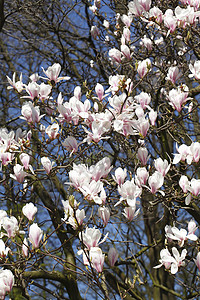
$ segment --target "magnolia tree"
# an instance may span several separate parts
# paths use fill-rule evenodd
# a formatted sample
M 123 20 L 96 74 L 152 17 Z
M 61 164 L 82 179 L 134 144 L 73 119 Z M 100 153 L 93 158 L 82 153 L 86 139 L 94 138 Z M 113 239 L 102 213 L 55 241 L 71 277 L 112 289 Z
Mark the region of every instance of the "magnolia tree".
M 40 73 L 34 73 L 28 78 L 22 74 L 7 75 L 7 87 L 13 98 L 15 92 L 21 105 L 19 110 L 13 102 L 9 109 L 13 118 L 6 121 L 7 126 L 0 129 L 1 190 L 0 231 L 0 299 L 4 299 L 8 293 L 11 299 L 163 299 L 197 299 L 200 295 L 200 260 L 199 237 L 200 212 L 199 199 L 200 190 L 199 167 L 200 153 L 199 132 L 199 87 L 200 73 L 199 34 L 200 0 L 190 0 L 174 1 L 163 4 L 159 1 L 135 0 L 128 3 L 119 3 L 115 19 L 110 18 L 112 3 L 109 7 L 104 3 L 96 0 L 86 4 L 90 30 L 90 39 L 95 49 L 102 43 L 104 61 L 100 67 L 105 65 L 106 75 L 92 84 L 86 81 L 81 85 L 75 85 L 72 77 L 62 75 L 61 65 L 57 62 L 42 69 Z M 97 56 L 96 61 L 90 60 L 91 75 L 98 71 L 98 52 Z M 71 86 L 74 92 L 66 91 L 65 85 Z M 9 129 L 13 123 L 16 130 Z

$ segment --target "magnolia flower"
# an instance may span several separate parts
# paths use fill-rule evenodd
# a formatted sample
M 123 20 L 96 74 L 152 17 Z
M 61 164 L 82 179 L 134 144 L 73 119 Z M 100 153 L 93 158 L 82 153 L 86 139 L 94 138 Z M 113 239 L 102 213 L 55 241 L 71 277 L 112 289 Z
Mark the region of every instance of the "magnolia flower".
M 97 38 L 100 34 L 100 32 L 97 26 L 96 25 L 91 27 L 91 31 L 90 31 L 93 38 L 96 39 L 97 39 Z
M 6 269 L 1 269 L 0 272 L 0 299 L 5 299 L 5 295 L 11 291 L 14 284 L 14 276 L 12 272 L 10 270 Z
M 95 228 L 96 227 L 90 228 L 87 227 L 85 231 L 85 234 L 84 232 L 80 232 L 79 235 L 79 239 L 84 243 L 88 250 L 90 250 L 91 247 L 97 247 L 97 246 L 105 241 L 108 235 L 108 232 L 106 235 L 100 243 L 99 244 L 100 237 L 101 239 L 101 234 L 100 230 Z
M 171 165 L 170 165 L 166 159 L 164 161 L 160 158 L 159 158 L 155 160 L 154 161 L 155 167 L 158 172 L 163 176 L 165 176 L 169 170 Z
M 150 103 L 151 101 L 151 95 L 145 92 L 141 92 L 140 94 L 134 97 L 134 98 L 141 106 L 144 110 L 145 110 Z
M 99 216 L 102 220 L 105 227 L 108 223 L 110 216 L 110 211 L 108 207 L 99 207 L 98 210 L 98 211 Z
M 59 125 L 56 123 L 53 124 L 48 126 L 45 131 L 47 135 L 48 135 L 51 140 L 55 139 L 58 135 L 59 137 Z
M 103 267 L 105 256 L 106 255 L 102 254 L 102 250 L 98 247 L 92 247 L 89 252 L 89 258 L 91 262 L 92 267 L 99 273 L 101 273 L 103 271 Z
M 12 80 L 7 76 L 6 76 L 8 81 L 10 85 L 10 86 L 7 87 L 7 89 L 14 89 L 19 93 L 21 93 L 24 87 L 24 85 L 22 81 L 22 73 L 20 76 L 20 80 L 16 82 L 15 80 L 16 76 L 16 74 L 14 71 Z
M 8 217 L 7 216 L 3 218 L 2 223 L 3 228 L 6 230 L 7 234 L 8 237 L 11 238 L 9 237 L 14 237 L 19 230 L 19 227 L 17 219 L 14 216 Z
M 40 85 L 39 97 L 41 101 L 45 101 L 44 100 L 49 98 L 49 94 L 51 93 L 52 88 L 53 87 L 48 84 L 42 83 Z
M 22 213 L 25 214 L 23 215 L 27 217 L 29 221 L 32 221 L 34 216 L 37 212 L 37 208 L 34 204 L 30 202 L 31 203 L 27 203 L 22 209 Z
M 23 170 L 24 168 L 25 167 L 18 164 L 16 164 L 13 168 L 14 172 L 14 176 L 13 174 L 10 174 L 10 177 L 16 180 L 20 183 L 23 183 L 24 179 L 28 174 L 29 173 L 27 173 Z
M 195 65 L 189 64 L 189 68 L 192 73 L 192 74 L 189 75 L 190 78 L 195 77 L 196 80 L 199 80 L 200 78 L 200 61 L 195 61 L 194 64 Z
M 114 180 L 118 185 L 122 185 L 123 184 L 125 179 L 127 175 L 127 171 L 125 167 L 124 170 L 120 167 L 118 167 L 115 171 L 115 175 L 112 175 L 112 176 Z
M 70 224 L 73 228 L 75 230 L 80 226 L 81 226 L 85 217 L 85 213 L 84 209 L 81 210 L 77 209 L 75 213 L 76 217 L 74 217 L 74 211 L 72 211 L 72 213 L 68 218 L 68 214 L 67 216 L 66 214 L 64 220 L 66 224 Z
M 157 117 L 157 111 L 154 111 L 152 108 L 149 113 L 149 119 L 152 126 L 155 126 L 155 124 Z
M 29 98 L 33 101 L 39 98 L 40 86 L 35 82 L 33 81 L 31 82 L 27 85 L 25 85 L 26 89 L 26 92 L 30 95 L 28 96 L 24 96 L 21 98 Z
M 148 73 L 151 68 L 151 63 L 150 59 L 147 58 L 146 60 L 140 61 L 138 63 L 137 71 L 140 77 L 141 78 L 142 78 Z
M 166 269 L 171 269 L 171 273 L 174 274 L 176 274 L 180 266 L 184 266 L 185 264 L 184 260 L 186 256 L 187 252 L 187 250 L 186 249 L 182 250 L 181 255 L 179 254 L 178 250 L 174 247 L 173 246 L 172 251 L 173 257 L 168 250 L 169 249 L 162 249 L 160 253 L 160 255 L 161 259 L 159 260 L 161 264 L 157 266 L 153 267 L 156 268 L 158 268 L 164 265 Z
M 30 156 L 26 153 L 21 153 L 19 157 L 23 165 L 26 170 L 29 169 Z
M 56 83 L 60 81 L 61 80 L 68 80 L 71 78 L 67 76 L 63 77 L 58 77 L 60 73 L 61 69 L 61 65 L 59 63 L 55 63 L 47 69 L 46 72 L 42 66 L 43 71 L 50 81 Z M 45 77 L 44 79 L 46 79 Z
M 117 63 L 121 63 L 121 53 L 118 49 L 114 48 L 108 51 L 110 52 L 108 53 L 112 60 L 116 62 Z
M 20 117 L 20 118 L 25 120 L 30 123 L 39 123 L 41 119 L 44 115 L 40 115 L 40 110 L 38 106 L 34 107 L 33 103 L 31 102 L 25 102 L 22 106 L 22 111 L 21 109 L 22 117 Z
M 52 169 L 52 167 L 54 163 L 50 161 L 51 160 L 47 157 L 42 157 L 41 160 L 41 162 L 44 168 L 47 173 L 47 174 L 51 174 L 50 173 Z
M 141 162 L 144 167 L 146 165 L 149 158 L 148 154 L 148 150 L 144 147 L 140 147 L 138 150 L 137 155 L 138 158 Z
M 169 102 L 170 100 L 170 105 L 179 112 L 182 110 L 182 106 L 189 98 L 188 99 L 188 94 L 187 87 L 184 91 L 179 87 L 178 89 L 174 89 L 170 90 L 168 97 Z
M 115 204 L 115 206 L 119 204 L 123 201 L 126 201 L 129 206 L 135 206 L 136 200 L 136 198 L 140 196 L 142 192 L 142 189 L 136 185 L 135 184 L 133 178 L 131 181 L 127 181 L 123 184 L 120 186 L 118 186 L 118 191 L 121 196 L 120 201 Z
M 164 192 L 158 189 L 163 185 L 164 181 L 164 177 L 157 171 L 155 171 L 152 176 L 150 176 L 148 180 L 148 185 L 149 183 L 151 193 L 154 194 L 159 191 L 163 196 L 164 194 Z
M 137 168 L 135 179 L 136 184 L 140 187 L 143 185 L 145 185 L 147 180 L 149 176 L 149 172 L 147 171 L 145 167 L 141 167 Z
M 182 72 L 180 72 L 178 67 L 176 66 L 172 67 L 170 67 L 168 71 L 167 76 L 165 79 L 171 81 L 174 85 L 176 81 L 183 75 Z
M 117 251 L 114 247 L 113 247 L 109 249 L 108 254 L 108 260 L 111 267 L 114 267 L 115 264 L 119 256 L 119 255 Z
M 124 212 L 122 213 L 126 218 L 128 221 L 132 221 L 139 213 L 140 209 L 139 208 L 136 212 L 136 206 L 128 206 L 130 207 L 125 207 L 124 210 Z
M 144 36 L 141 40 L 140 44 L 145 47 L 146 47 L 148 51 L 151 51 L 152 49 L 153 44 L 151 40 L 152 39 L 147 38 L 145 34 Z
M 73 136 L 68 136 L 64 141 L 63 143 L 62 141 L 62 145 L 67 149 L 67 151 L 71 152 L 71 154 L 78 151 L 78 144 L 76 140 Z
M 29 231 L 29 241 L 31 242 L 33 249 L 35 249 L 39 248 L 40 243 L 42 238 L 43 232 L 39 227 L 37 224 L 38 223 L 34 223 L 30 226 Z

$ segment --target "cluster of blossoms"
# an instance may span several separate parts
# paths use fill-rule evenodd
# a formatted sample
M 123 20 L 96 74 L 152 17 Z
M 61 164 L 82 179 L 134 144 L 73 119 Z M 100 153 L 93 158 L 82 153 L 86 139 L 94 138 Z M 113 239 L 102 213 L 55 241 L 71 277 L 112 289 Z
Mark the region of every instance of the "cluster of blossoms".
M 178 145 L 176 145 L 176 149 L 178 153 L 174 155 L 173 164 L 176 164 L 180 162 L 180 161 L 185 162 L 186 160 L 187 164 L 191 164 L 193 162 L 197 163 L 198 161 L 199 163 L 200 155 L 200 143 L 198 142 L 191 142 L 193 143 L 189 146 L 183 144 L 178 147 Z
M 106 234 L 104 238 L 100 241 L 102 235 L 99 229 L 94 228 L 96 227 L 90 228 L 86 227 L 86 228 L 85 232 L 80 232 L 79 234 L 79 238 L 82 244 L 83 247 L 84 248 L 78 251 L 78 255 L 83 255 L 83 259 L 84 265 L 90 266 L 95 269 L 99 274 L 103 271 L 103 267 L 105 258 L 105 254 L 103 254 L 101 248 L 98 246 L 101 244 L 107 239 L 108 233 Z M 111 267 L 113 267 L 115 264 L 119 256 L 117 251 L 115 248 L 111 247 L 108 252 L 108 260 Z
M 20 230 L 19 224 L 17 219 L 13 216 L 8 216 L 5 210 L 0 210 L 0 223 L 1 231 L 0 238 L 1 236 L 0 243 L 0 256 L 3 257 L 7 256 L 7 255 L 10 250 L 10 248 L 6 246 L 2 238 L 5 236 L 12 240 L 16 235 L 20 234 L 24 235 L 26 233 L 22 230 Z M 42 231 L 36 223 L 32 223 L 29 228 L 29 238 L 28 238 L 32 245 L 32 248 L 35 249 L 39 248 L 39 245 L 41 241 L 43 233 Z M 29 221 L 32 222 L 34 218 L 34 216 L 37 212 L 37 207 L 32 203 L 28 203 L 22 208 L 22 212 L 24 216 L 26 216 Z M 24 256 L 28 256 L 28 245 L 27 240 L 25 237 L 23 244 L 22 249 Z M 26 250 L 24 254 L 24 251 L 24 245 L 26 245 Z
M 11 252 L 11 248 L 6 246 L 3 239 L 6 235 L 7 238 L 6 243 L 10 240 L 10 244 L 11 246 L 13 241 L 15 244 L 15 237 L 18 235 L 23 235 L 26 233 L 20 230 L 19 224 L 17 219 L 13 216 L 8 216 L 5 210 L 0 210 L 0 227 L 1 231 L 0 236 L 0 256 L 1 260 L 5 259 L 9 252 Z M 38 249 L 42 238 L 43 232 L 36 223 L 32 223 L 28 230 L 28 240 L 25 237 L 21 246 L 22 253 L 24 257 L 28 257 L 28 253 L 30 248 L 27 241 L 29 240 L 32 245 L 32 249 Z M 5 299 L 5 295 L 10 292 L 14 284 L 14 275 L 10 270 L 6 269 L 0 269 L 0 299 Z M 28 218 L 29 222 L 32 222 L 37 211 L 37 207 L 32 203 L 27 203 L 22 209 L 22 214 Z
M 185 249 L 182 250 L 181 255 L 180 254 L 176 247 L 172 247 L 172 256 L 171 254 L 167 248 L 166 249 L 162 249 L 160 253 L 160 260 L 159 260 L 161 264 L 153 268 L 158 268 L 162 266 L 166 269 L 170 269 L 171 273 L 174 274 L 178 272 L 178 268 L 182 266 L 185 266 L 185 259 L 187 254 L 187 250 Z M 184 246 L 184 242 L 188 240 L 189 239 L 193 241 L 197 241 L 198 237 L 194 234 L 197 229 L 196 222 L 195 224 L 194 220 L 190 220 L 188 224 L 188 234 L 186 230 L 181 228 L 180 231 L 177 227 L 173 226 L 173 227 L 166 225 L 165 230 L 165 235 L 169 242 L 176 241 L 177 241 L 179 246 L 182 247 Z M 199 252 L 196 260 L 194 260 L 196 264 L 199 269 Z
M 68 101 L 64 101 L 61 93 L 58 95 L 56 108 L 59 114 L 53 124 L 46 127 L 41 124 L 40 129 L 43 136 L 47 135 L 50 142 L 60 136 L 61 132 L 60 127 L 66 122 L 73 125 L 81 125 L 86 135 L 82 143 L 97 143 L 103 139 L 110 139 L 109 133 L 113 130 L 125 136 L 138 135 L 144 139 L 147 135 L 151 126 L 155 126 L 158 115 L 151 107 L 151 94 L 142 91 L 132 98 L 133 81 L 124 75 L 109 76 L 109 88 L 105 91 L 103 86 L 99 83 L 96 84 L 91 102 L 88 98 L 83 101 L 81 87 L 75 87 L 74 94 Z M 181 28 L 198 23 L 199 15 L 198 6 L 191 1 L 181 1 L 188 7 L 184 8 L 176 7 L 174 13 L 170 8 L 164 13 L 157 7 L 151 8 L 151 1 L 135 0 L 128 4 L 129 10 L 128 15 L 121 16 L 121 20 L 125 26 L 122 33 L 120 50 L 113 48 L 108 52 L 111 62 L 118 66 L 122 63 L 132 61 L 134 49 L 131 45 L 131 36 L 130 27 L 134 17 L 139 17 L 150 26 L 154 26 L 159 29 L 164 26 L 168 31 L 166 36 L 175 31 L 177 27 Z M 124 209 L 123 214 L 127 220 L 131 221 L 138 215 L 139 211 L 136 207 L 137 198 L 141 197 L 143 189 L 147 189 L 154 195 L 158 192 L 165 196 L 163 189 L 164 179 L 171 167 L 167 160 L 158 158 L 153 161 L 155 170 L 151 175 L 147 165 L 149 156 L 146 148 L 142 146 L 138 149 L 137 157 L 142 166 L 136 168 L 135 175 L 130 180 L 126 180 L 128 171 L 119 167 L 114 172 L 113 179 L 116 183 L 120 199 L 114 206 L 122 204 Z M 108 223 L 110 218 L 110 209 L 105 206 L 107 197 L 104 185 L 105 180 L 112 168 L 110 159 L 106 157 L 97 163 L 89 167 L 84 164 L 73 164 L 73 168 L 69 173 L 69 183 L 77 190 L 82 193 L 83 197 L 92 205 L 98 205 L 98 213 L 105 227 Z M 19 81 L 15 82 L 15 73 L 12 80 L 8 77 L 9 85 L 20 94 L 24 91 L 28 94 L 21 97 L 31 99 L 22 105 L 21 116 L 32 128 L 43 120 L 44 114 L 40 115 L 40 106 L 35 103 L 52 100 L 52 87 L 61 80 L 70 80 L 69 76 L 59 77 L 61 69 L 60 64 L 55 64 L 44 71 L 47 78 L 40 77 L 36 73 L 30 77 L 31 81 L 27 85 L 22 82 L 22 74 Z M 108 234 L 100 241 L 102 234 L 96 227 L 83 229 L 86 216 L 84 209 L 79 209 L 80 204 L 72 198 L 62 202 L 65 214 L 63 220 L 66 224 L 70 224 L 74 230 L 78 230 L 82 249 L 77 253 L 83 255 L 84 264 L 93 268 L 100 274 L 103 270 L 105 257 L 99 245 L 105 241 Z M 15 134 L 2 128 L 0 135 L 0 159 L 4 167 L 15 160 L 15 153 L 20 153 L 19 157 L 21 164 L 17 163 L 13 169 L 15 173 L 10 176 L 20 183 L 24 183 L 24 178 L 30 174 L 34 174 L 33 168 L 30 164 L 30 155 L 23 152 L 23 145 L 30 142 L 31 134 L 19 132 Z M 172 247 L 172 255 L 168 249 L 162 249 L 160 255 L 160 265 L 156 269 L 164 265 L 165 269 L 170 269 L 172 274 L 176 273 L 179 267 L 185 266 L 186 248 L 180 254 L 176 247 Z M 178 245 L 182 248 L 186 240 L 196 241 L 197 237 L 194 233 L 197 228 L 194 221 L 190 221 L 188 225 L 188 231 L 169 226 L 165 226 L 166 238 L 170 241 L 178 241 Z M 181 85 L 166 92 L 166 98 L 168 102 L 176 111 L 180 113 L 185 103 L 190 99 L 188 86 Z M 186 160 L 188 164 L 199 161 L 200 155 L 200 145 L 197 141 L 189 146 L 183 145 L 177 148 L 178 154 L 174 155 L 173 164 Z M 182 176 L 179 183 L 184 193 L 190 193 L 186 199 L 186 204 L 190 203 L 191 195 L 198 196 L 200 192 L 199 180 L 192 179 L 190 183 L 186 176 Z M 5 235 L 12 239 L 19 230 L 17 218 L 4 215 L 0 221 L 2 228 L 6 231 Z M 137 76 L 141 82 L 155 67 L 151 58 L 147 58 L 136 63 Z M 43 233 L 37 224 L 33 223 L 29 228 L 29 239 L 33 249 L 39 249 Z M 183 75 L 177 65 L 168 67 L 166 79 L 174 86 Z M 62 143 L 63 147 L 72 154 L 78 151 L 78 143 L 74 137 L 68 136 Z M 153 46 L 163 42 L 151 39 L 144 36 L 140 44 L 146 48 L 148 53 L 152 52 Z M 32 222 L 37 209 L 31 202 L 23 208 L 23 214 Z M 189 77 L 195 77 L 196 81 L 200 79 L 199 70 L 200 60 L 189 66 L 191 73 Z M 41 163 L 47 174 L 51 173 L 53 162 L 44 155 L 41 159 Z M 108 258 L 110 266 L 114 266 L 118 258 L 118 254 L 114 247 L 109 249 Z M 0 239 L 0 252 L 2 257 L 7 255 L 10 250 Z M 29 248 L 27 239 L 25 237 L 22 248 L 23 254 L 27 258 Z M 95 14 L 100 8 L 100 1 L 96 0 L 90 8 Z M 96 39 L 101 33 L 96 26 L 92 26 L 91 34 Z M 200 253 L 197 254 L 196 265 L 200 270 Z M 46 111 L 50 116 L 54 113 L 52 107 L 47 107 Z M 48 80 L 48 84 L 36 82 L 41 78 Z M 106 101 L 105 109 L 100 112 L 100 105 Z M 104 26 L 108 29 L 110 25 L 104 21 Z

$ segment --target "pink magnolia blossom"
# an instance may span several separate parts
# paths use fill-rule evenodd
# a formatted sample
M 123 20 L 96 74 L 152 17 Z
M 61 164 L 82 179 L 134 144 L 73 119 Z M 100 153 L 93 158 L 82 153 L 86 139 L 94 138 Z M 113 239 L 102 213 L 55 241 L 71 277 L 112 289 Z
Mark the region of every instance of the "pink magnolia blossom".
M 123 36 L 125 39 L 128 44 L 130 41 L 131 33 L 129 28 L 128 27 L 124 27 L 123 30 Z
M 84 223 L 83 222 L 83 221 L 85 217 L 85 213 L 84 209 L 76 209 L 75 213 L 75 217 L 74 215 L 74 211 L 72 211 L 71 215 L 68 217 L 66 214 L 64 220 L 66 224 L 70 224 L 74 230 L 75 230 Z
M 165 228 L 166 238 L 170 239 L 169 240 L 169 241 L 174 240 L 178 241 L 179 246 L 182 247 L 183 247 L 184 243 L 187 239 L 187 232 L 186 230 L 181 228 L 180 231 L 177 227 L 173 226 L 173 227 L 166 225 Z
M 149 172 L 147 171 L 145 167 L 139 167 L 138 169 L 137 167 L 135 179 L 136 184 L 140 187 L 143 185 L 145 185 L 149 176 Z
M 104 97 L 104 89 L 102 85 L 98 83 L 97 83 L 95 87 L 95 91 L 97 95 L 99 101 L 102 101 Z
M 193 194 L 191 195 L 198 196 L 200 193 L 200 179 L 197 179 L 193 178 L 190 182 L 190 184 L 188 188 L 188 192 L 189 191 Z
M 182 266 L 185 266 L 185 262 L 184 262 L 187 252 L 187 250 L 186 249 L 182 250 L 181 255 L 179 253 L 177 249 L 178 248 L 173 247 L 172 250 L 173 257 L 170 253 L 168 249 L 162 249 L 160 253 L 160 260 L 159 260 L 161 264 L 153 268 L 160 268 L 163 264 L 165 268 L 168 269 L 170 268 L 172 274 L 176 274 L 178 272 L 178 268 Z
M 22 212 L 24 215 L 25 216 L 27 217 L 29 221 L 32 221 L 34 217 L 34 216 L 37 212 L 37 208 L 34 204 L 30 202 L 31 203 L 27 203 L 24 207 L 23 205 Z
M 117 251 L 114 247 L 113 247 L 109 249 L 108 254 L 108 260 L 111 267 L 114 267 L 115 264 L 118 259 L 119 255 Z
M 141 40 L 140 44 L 146 48 L 147 48 L 148 51 L 151 51 L 153 47 L 153 43 L 151 39 L 147 38 L 145 34 L 144 36 Z
M 170 90 L 168 97 L 169 102 L 171 106 L 179 112 L 182 110 L 182 106 L 188 99 L 188 94 L 189 94 L 186 87 L 184 91 L 179 87 L 178 89 L 174 89 Z
M 133 14 L 138 17 L 139 16 L 140 16 L 145 12 L 149 11 L 150 9 L 151 4 L 151 0 L 135 0 L 133 1 L 132 1 L 128 4 L 129 12 Z
M 33 103 L 31 102 L 26 102 L 22 105 L 22 108 L 21 112 L 23 117 L 20 117 L 20 118 L 25 120 L 30 123 L 39 123 L 41 118 L 45 115 L 41 115 L 40 117 L 40 111 L 38 106 L 34 107 Z
M 134 97 L 134 98 L 141 106 L 144 110 L 145 110 L 150 103 L 151 101 L 151 95 L 145 92 L 141 92 L 140 94 Z
M 157 171 L 161 174 L 162 174 L 163 178 L 166 175 L 169 170 L 171 165 L 170 165 L 166 159 L 164 160 L 160 159 L 162 158 L 157 158 L 159 159 L 154 160 L 155 167 Z
M 139 208 L 136 212 L 136 206 L 128 206 L 130 207 L 125 207 L 124 210 L 124 212 L 122 213 L 126 218 L 128 221 L 132 221 L 139 213 L 140 209 Z
M 100 32 L 97 26 L 95 25 L 96 26 L 92 26 L 91 29 L 91 34 L 94 39 L 97 39 L 98 36 L 100 36 Z
M 63 77 L 58 77 L 61 71 L 61 65 L 58 63 L 54 63 L 52 66 L 48 67 L 48 68 L 45 72 L 44 67 L 43 69 L 42 67 L 43 71 L 50 81 L 54 82 L 55 83 L 59 82 L 61 80 L 68 80 L 71 78 L 67 76 Z
M 104 187 L 103 189 L 103 184 L 100 180 L 98 181 L 93 180 L 87 184 L 83 185 L 81 186 L 83 187 L 79 187 L 79 189 L 83 194 L 86 199 L 90 201 L 94 201 L 96 204 L 100 204 L 100 205 L 104 202 L 105 192 Z
M 193 66 L 190 62 L 189 67 L 189 68 L 192 73 L 192 74 L 189 75 L 190 78 L 195 77 L 196 80 L 200 80 L 200 61 L 195 61 Z
M 0 293 L 0 299 L 5 299 L 6 293 L 10 293 L 14 284 L 14 276 L 12 272 L 10 270 L 6 269 L 1 269 L 0 272 L 0 288 L 1 286 Z
M 187 193 L 188 191 L 188 189 L 190 185 L 189 186 L 189 181 L 187 177 L 188 176 L 182 175 L 179 181 L 179 185 L 182 189 L 184 193 Z
M 128 26 L 126 27 L 130 28 L 133 18 L 133 16 L 131 14 L 127 15 L 123 14 L 121 17 L 122 22 L 126 25 L 124 26 Z
M 149 158 L 148 154 L 148 150 L 144 147 L 140 147 L 138 150 L 137 155 L 138 158 L 144 167 L 146 165 Z
M 45 131 L 47 135 L 48 135 L 51 140 L 54 140 L 58 135 L 59 137 L 59 124 L 55 123 L 53 124 L 48 126 Z
M 29 169 L 30 156 L 26 153 L 21 153 L 19 157 L 23 165 L 26 170 Z
M 157 111 L 154 111 L 152 108 L 149 113 L 149 119 L 152 126 L 155 126 L 155 124 L 157 117 Z
M 36 82 L 40 79 L 40 75 L 39 77 L 38 73 L 35 73 L 30 76 L 28 77 L 30 78 L 32 82 Z
M 53 164 L 48 157 L 42 157 L 41 160 L 41 162 L 44 168 L 47 173 L 47 174 L 51 174 L 50 173 L 52 169 Z
M 89 253 L 89 258 L 91 262 L 92 267 L 99 273 L 101 273 L 103 270 L 103 268 L 105 256 L 102 252 L 102 250 L 98 247 L 91 247 Z
M 114 48 L 108 51 L 110 52 L 108 54 L 112 60 L 113 61 L 117 63 L 121 63 L 121 53 L 118 49 Z
M 166 10 L 166 11 L 164 15 L 164 25 L 169 29 L 168 34 L 171 33 L 173 33 L 175 30 L 177 26 L 177 18 L 173 15 L 173 11 L 170 9 Z
M 5 216 L 7 217 L 4 217 L 2 221 L 2 225 L 6 232 L 7 232 L 7 235 L 10 239 L 10 237 L 14 237 L 19 230 L 19 227 L 17 219 L 13 216 L 9 217 Z
M 149 18 L 150 18 L 154 17 L 157 23 L 161 24 L 163 20 L 163 14 L 161 10 L 157 7 L 154 6 L 154 7 L 150 9 L 149 14 Z
M 158 189 L 163 186 L 164 181 L 164 177 L 157 171 L 156 170 L 153 174 L 153 175 L 150 176 L 148 180 L 148 185 L 149 183 L 151 193 L 154 194 L 159 191 L 163 196 L 164 194 L 164 192 Z
M 125 179 L 127 175 L 127 171 L 125 168 L 124 170 L 120 167 L 118 167 L 115 171 L 115 175 L 112 175 L 112 176 L 114 180 L 118 185 L 122 185 L 123 184 Z
M 99 217 L 102 219 L 103 223 L 104 227 L 105 226 L 107 225 L 110 218 L 110 211 L 108 207 L 99 207 L 98 210 Z
M 20 183 L 23 183 L 24 179 L 24 178 L 29 174 L 24 171 L 24 166 L 19 165 L 21 164 L 17 164 L 13 167 L 14 173 L 15 174 L 10 174 L 10 177 L 16 180 Z
M 23 96 L 23 98 L 29 98 L 33 101 L 39 98 L 40 88 L 40 87 L 36 82 L 33 81 L 24 87 L 26 87 L 26 92 L 30 95 L 28 96 Z
M 108 235 L 107 233 L 105 237 L 104 237 L 100 243 L 99 242 L 101 238 L 101 234 L 102 235 L 99 229 L 94 228 L 96 227 L 90 228 L 86 227 L 86 228 L 85 232 L 80 232 L 79 234 L 79 238 L 84 244 L 87 248 L 89 251 L 91 248 L 92 247 L 98 247 L 99 244 L 103 243 L 106 239 Z
M 73 136 L 68 136 L 64 141 L 62 144 L 67 150 L 68 151 L 72 153 L 73 153 L 78 151 L 78 144 L 76 140 Z
M 168 71 L 167 76 L 165 79 L 171 81 L 174 85 L 176 81 L 182 76 L 182 72 L 180 72 L 178 67 L 176 66 L 172 67 L 170 67 Z
M 123 184 L 120 186 L 118 186 L 118 191 L 121 196 L 120 201 L 115 204 L 115 206 L 119 204 L 123 201 L 126 201 L 129 206 L 135 206 L 136 200 L 136 198 L 140 196 L 142 192 L 142 189 L 135 184 L 133 178 L 131 181 L 127 181 Z
M 49 85 L 44 83 L 41 83 L 40 86 L 39 97 L 41 101 L 43 101 L 47 99 L 48 99 L 52 89 L 52 86 Z
M 126 58 L 127 60 L 131 60 L 131 56 L 130 49 L 127 45 L 121 45 L 120 50 L 121 48 L 121 52 L 125 59 Z
M 179 154 L 174 154 L 173 164 L 177 164 L 180 161 L 185 161 L 186 158 L 188 154 L 189 150 L 188 146 L 184 144 L 183 144 L 178 147 L 177 143 L 176 145 L 176 149 L 178 153 Z
M 195 241 L 198 239 L 196 235 L 194 234 L 195 232 L 198 228 L 194 220 L 192 219 L 191 219 L 188 224 L 188 234 L 187 236 L 190 240 Z
M 137 71 L 140 77 L 141 78 L 142 78 L 150 71 L 151 67 L 151 63 L 150 59 L 146 58 L 148 59 L 142 60 L 144 61 L 139 61 L 138 64 Z
M 39 248 L 40 243 L 42 238 L 43 232 L 39 227 L 37 224 L 38 223 L 34 223 L 30 226 L 29 231 L 29 241 L 31 242 L 33 249 L 35 249 Z
M 6 76 L 8 81 L 10 85 L 10 86 L 7 87 L 7 89 L 14 89 L 19 93 L 21 93 L 24 87 L 24 85 L 22 81 L 22 73 L 20 76 L 20 80 L 16 82 L 15 80 L 16 76 L 16 74 L 14 71 L 12 80 L 7 76 Z

